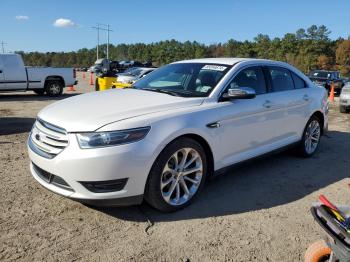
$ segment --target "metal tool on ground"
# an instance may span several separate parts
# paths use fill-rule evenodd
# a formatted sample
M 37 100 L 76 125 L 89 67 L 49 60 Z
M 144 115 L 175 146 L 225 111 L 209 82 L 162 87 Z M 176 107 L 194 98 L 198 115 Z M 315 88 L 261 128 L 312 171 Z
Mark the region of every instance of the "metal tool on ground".
M 345 221 L 345 217 L 341 213 L 338 208 L 329 201 L 324 195 L 320 195 L 319 198 L 319 199 L 324 205 L 328 207 L 337 218 L 339 220 L 342 222 Z
M 323 261 L 336 262 L 350 262 L 350 206 L 337 206 L 331 203 L 325 196 L 321 195 L 319 198 L 322 203 L 317 203 L 312 206 L 311 211 L 312 214 L 317 223 L 326 231 L 328 238 L 324 241 L 318 241 L 309 246 L 304 257 L 305 262 L 319 262 Z

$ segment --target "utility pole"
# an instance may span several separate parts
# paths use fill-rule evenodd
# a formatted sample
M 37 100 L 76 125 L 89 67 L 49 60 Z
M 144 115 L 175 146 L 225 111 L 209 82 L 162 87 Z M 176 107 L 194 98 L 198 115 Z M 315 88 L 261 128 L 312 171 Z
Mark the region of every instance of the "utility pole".
M 109 24 L 107 24 L 107 60 L 109 57 L 109 35 L 110 29 L 109 28 Z
M 97 26 L 91 28 L 97 29 L 97 60 L 99 57 L 99 32 L 100 30 L 105 31 L 107 31 L 107 47 L 106 54 L 108 60 L 109 58 L 109 33 L 114 31 L 110 29 L 110 25 L 109 24 L 105 24 L 97 23 Z
M 99 58 L 99 32 L 101 28 L 100 27 L 98 23 L 97 26 L 98 27 L 92 27 L 92 28 L 97 30 L 97 43 L 96 52 L 97 54 L 96 53 L 97 57 L 97 61 Z
M 6 45 L 6 43 L 2 41 L 1 43 L 2 49 L 2 53 L 5 53 L 5 50 L 4 45 Z

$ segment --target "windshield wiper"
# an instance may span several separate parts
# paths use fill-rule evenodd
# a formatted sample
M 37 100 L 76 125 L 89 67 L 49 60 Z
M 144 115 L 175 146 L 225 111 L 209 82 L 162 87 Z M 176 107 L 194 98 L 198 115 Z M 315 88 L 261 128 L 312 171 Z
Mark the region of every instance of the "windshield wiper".
M 162 93 L 174 96 L 180 96 L 177 92 L 165 90 L 160 89 L 148 88 L 140 88 L 140 90 L 143 90 L 155 92 Z

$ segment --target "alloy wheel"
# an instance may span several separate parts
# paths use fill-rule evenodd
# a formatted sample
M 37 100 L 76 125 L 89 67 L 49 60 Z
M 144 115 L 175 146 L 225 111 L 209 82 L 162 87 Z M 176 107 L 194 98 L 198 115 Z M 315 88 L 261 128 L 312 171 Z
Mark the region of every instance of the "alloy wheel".
M 174 153 L 169 159 L 166 163 L 164 168 L 162 172 L 160 184 L 162 196 L 165 201 L 169 204 L 173 206 L 181 205 L 189 201 L 195 194 L 200 186 L 203 175 L 203 162 L 199 153 L 195 149 L 191 148 L 182 148 Z
M 306 130 L 305 137 L 304 146 L 305 144 L 305 150 L 308 154 L 312 154 L 316 150 L 319 143 L 321 130 L 319 122 L 316 120 L 314 120 L 310 122 Z

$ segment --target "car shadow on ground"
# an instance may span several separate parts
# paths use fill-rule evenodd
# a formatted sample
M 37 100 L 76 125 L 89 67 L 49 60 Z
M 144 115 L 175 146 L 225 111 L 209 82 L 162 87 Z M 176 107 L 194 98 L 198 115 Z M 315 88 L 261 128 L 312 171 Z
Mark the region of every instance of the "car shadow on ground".
M 12 94 L 4 93 L 0 93 L 0 102 L 3 101 L 9 102 L 14 101 L 16 102 L 21 101 L 29 101 L 27 102 L 34 101 L 32 102 L 39 101 L 56 101 L 60 100 L 77 95 L 82 94 L 78 92 L 74 92 L 76 93 L 68 93 L 70 94 L 65 93 L 59 96 L 55 97 L 51 97 L 44 95 L 40 95 L 28 93 L 20 93 Z
M 164 214 L 157 211 L 145 204 L 139 207 L 115 208 L 98 208 L 99 211 L 119 219 L 144 222 L 146 216 L 151 222 L 170 221 L 204 218 L 242 213 L 283 205 L 300 199 L 318 190 L 343 179 L 349 177 L 350 160 L 348 156 L 350 145 L 350 133 L 332 131 L 323 136 L 319 150 L 312 158 L 301 158 L 288 151 L 251 161 L 232 168 L 227 173 L 208 182 L 201 193 L 189 207 L 174 213 Z
M 0 136 L 16 134 L 25 133 L 30 131 L 35 121 L 35 118 L 14 117 L 0 117 Z M 1 140 L 0 143 L 1 145 Z

